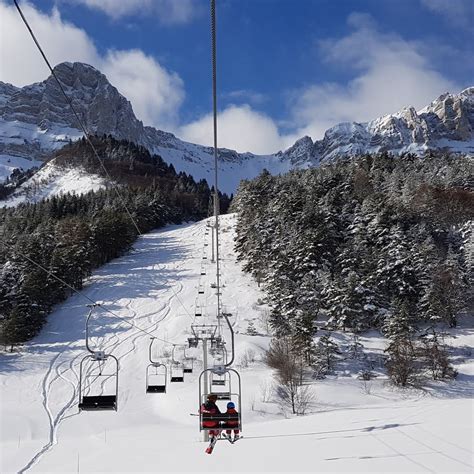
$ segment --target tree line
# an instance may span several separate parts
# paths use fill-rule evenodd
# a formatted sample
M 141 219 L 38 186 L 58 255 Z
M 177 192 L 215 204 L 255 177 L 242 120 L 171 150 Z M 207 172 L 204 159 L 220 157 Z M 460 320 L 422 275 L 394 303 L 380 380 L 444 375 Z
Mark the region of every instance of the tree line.
M 315 343 L 316 322 L 324 322 L 325 329 L 360 332 L 373 328 L 381 330 L 389 339 L 387 351 L 387 367 L 392 380 L 401 385 L 409 383 L 411 375 L 396 373 L 400 365 L 411 365 L 415 373 L 421 359 L 438 357 L 440 366 L 446 362 L 441 360 L 442 345 L 435 332 L 428 336 L 425 329 L 444 325 L 455 328 L 459 313 L 472 305 L 473 269 L 474 171 L 472 158 L 431 153 L 423 158 L 408 154 L 397 157 L 384 153 L 374 156 L 367 155 L 326 164 L 314 169 L 293 171 L 281 176 L 271 176 L 266 170 L 256 179 L 242 182 L 231 208 L 238 214 L 236 249 L 245 270 L 264 286 L 271 309 L 270 321 L 275 338 L 291 345 L 293 352 L 318 373 L 330 354 L 338 350 L 326 341 Z M 437 376 L 452 376 L 454 372 L 446 368 L 432 371 Z

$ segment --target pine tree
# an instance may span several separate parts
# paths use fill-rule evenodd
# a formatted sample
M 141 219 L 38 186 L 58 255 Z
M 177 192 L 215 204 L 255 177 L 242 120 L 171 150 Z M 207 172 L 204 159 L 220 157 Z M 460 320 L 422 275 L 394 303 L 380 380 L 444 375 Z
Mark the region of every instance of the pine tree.
M 314 352 L 314 357 L 313 366 L 316 376 L 319 377 L 329 373 L 334 369 L 338 354 L 340 354 L 339 348 L 336 342 L 331 339 L 331 333 L 329 333 L 320 337 L 316 345 Z
M 419 369 L 417 362 L 416 345 L 413 337 L 414 329 L 412 323 L 412 317 L 410 313 L 409 304 L 405 301 L 397 300 L 395 306 L 393 315 L 387 319 L 383 330 L 389 339 L 389 343 L 385 351 L 388 355 L 386 363 L 388 374 L 393 383 L 404 387 L 408 385 L 416 382 Z
M 427 369 L 434 380 L 440 380 L 454 378 L 457 374 L 457 373 L 450 363 L 446 346 L 441 342 L 440 334 L 436 331 L 434 327 L 432 327 L 419 337 L 421 344 L 419 350 L 420 356 L 424 365 Z

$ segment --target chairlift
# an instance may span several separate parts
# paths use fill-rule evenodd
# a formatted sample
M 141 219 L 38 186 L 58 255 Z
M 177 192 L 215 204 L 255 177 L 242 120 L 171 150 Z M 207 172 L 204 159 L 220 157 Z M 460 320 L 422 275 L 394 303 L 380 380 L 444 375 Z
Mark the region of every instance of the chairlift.
M 188 343 L 191 339 L 193 343 L 197 340 L 195 348 L 196 347 L 200 339 L 210 339 L 214 338 L 217 331 L 217 325 L 201 324 L 191 324 L 191 330 L 194 337 L 188 339 Z
M 211 338 L 211 349 L 222 350 L 224 347 L 225 342 L 224 341 L 222 337 L 221 335 Z
M 188 337 L 188 342 L 189 348 L 197 348 L 199 343 L 199 339 L 195 337 L 190 337 L 189 339 Z
M 205 290 L 204 289 L 204 285 L 201 283 L 199 283 L 198 286 L 198 294 L 204 294 Z
M 172 354 L 172 359 L 170 371 L 170 382 L 184 382 L 184 365 L 182 361 L 178 361 L 175 357 L 175 349 L 178 345 L 173 345 Z
M 118 379 L 119 363 L 116 357 L 103 351 L 95 351 L 90 348 L 89 343 L 89 325 L 90 319 L 93 313 L 94 304 L 90 310 L 86 322 L 85 334 L 86 338 L 86 348 L 90 354 L 86 355 L 81 361 L 80 365 L 79 388 L 79 411 L 89 411 L 112 410 L 117 411 L 118 386 Z
M 195 358 L 193 357 L 187 356 L 186 351 L 186 345 L 184 345 L 184 359 L 183 363 L 184 367 L 183 372 L 186 373 L 193 373 L 194 364 Z
M 146 372 L 146 393 L 166 393 L 167 369 L 166 365 L 157 361 L 153 360 L 152 353 L 152 347 L 155 339 L 156 338 L 152 337 L 150 342 L 149 351 L 149 357 L 150 363 L 147 367 Z
M 184 382 L 184 369 L 183 365 L 178 362 L 171 364 L 170 377 L 170 382 L 174 383 L 177 382 Z
M 231 390 L 224 392 L 215 391 L 213 387 L 210 393 L 217 396 L 217 402 L 227 400 L 231 400 L 235 403 L 237 413 L 232 415 L 224 413 L 218 414 L 212 414 L 202 413 L 201 409 L 199 420 L 200 431 L 205 431 L 223 429 L 235 429 L 242 430 L 241 388 L 241 381 L 239 373 L 234 369 L 223 366 L 217 366 L 207 369 L 201 372 L 199 379 L 199 402 L 201 407 L 205 403 L 207 399 L 204 374 L 211 372 L 212 377 L 228 377 L 229 388 L 233 379 L 235 379 L 234 387 L 237 387 L 237 390 L 233 392 Z M 214 422 L 214 426 L 211 427 L 203 426 L 205 422 Z M 229 422 L 233 423 L 230 426 Z
M 211 381 L 211 385 L 216 386 L 224 386 L 226 381 L 224 375 L 214 375 L 213 373 Z

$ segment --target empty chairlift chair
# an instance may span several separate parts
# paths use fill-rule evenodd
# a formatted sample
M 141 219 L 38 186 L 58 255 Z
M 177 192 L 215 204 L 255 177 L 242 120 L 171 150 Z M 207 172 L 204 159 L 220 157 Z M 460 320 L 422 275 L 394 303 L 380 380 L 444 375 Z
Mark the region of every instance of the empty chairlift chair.
M 230 400 L 232 391 L 230 374 L 227 371 L 211 372 L 210 387 L 209 392 L 216 395 L 218 400 Z M 211 354 L 213 354 L 215 359 L 215 366 L 220 367 L 223 365 L 224 361 L 227 361 L 227 352 L 225 347 L 225 343 L 221 337 L 217 336 L 214 340 L 211 341 Z
M 184 351 L 184 356 L 183 367 L 184 365 L 183 372 L 186 373 L 193 373 L 194 363 L 195 358 L 187 356 L 186 351 L 186 345 L 183 345 Z
M 167 368 L 164 364 L 157 361 L 153 359 L 152 354 L 152 346 L 155 338 L 151 338 L 149 350 L 149 357 L 150 363 L 147 367 L 146 372 L 146 393 L 166 393 L 167 372 Z
M 197 297 L 195 303 L 195 312 L 194 310 L 195 317 L 200 317 L 204 316 L 204 309 L 202 303 L 199 299 L 199 297 Z
M 78 407 L 80 411 L 84 411 L 117 410 L 118 386 L 118 377 L 119 363 L 116 357 L 101 351 L 95 351 L 90 348 L 89 343 L 89 324 L 93 311 L 91 308 L 86 321 L 86 347 L 90 354 L 86 355 L 81 361 L 80 365 L 79 384 L 79 403 Z
M 177 345 L 173 345 L 172 355 L 172 359 L 170 371 L 170 382 L 184 382 L 184 364 L 176 358 L 175 351 Z
M 184 368 L 182 364 L 178 362 L 172 362 L 171 366 L 170 375 L 170 382 L 174 383 L 177 382 L 184 382 Z

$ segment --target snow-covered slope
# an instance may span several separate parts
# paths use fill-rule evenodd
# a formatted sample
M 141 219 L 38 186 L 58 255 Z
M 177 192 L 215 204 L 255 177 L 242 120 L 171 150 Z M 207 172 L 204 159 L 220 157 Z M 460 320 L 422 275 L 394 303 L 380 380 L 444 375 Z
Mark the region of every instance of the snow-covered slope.
M 344 156 L 370 152 L 388 151 L 395 153 L 407 152 L 422 153 L 429 149 L 445 149 L 474 154 L 474 86 L 457 94 L 444 94 L 419 112 L 409 107 L 393 114 L 364 123 L 341 123 L 329 129 L 322 140 L 314 141 L 309 137 L 303 137 L 287 150 L 264 156 L 224 149 L 220 151 L 222 181 L 221 189 L 229 193 L 234 192 L 241 178 L 253 178 L 264 168 L 275 174 L 284 172 L 294 167 L 316 166 L 322 161 Z M 170 133 L 146 126 L 135 117 L 131 104 L 108 81 L 106 77 L 93 67 L 82 63 L 61 63 L 54 68 L 89 131 L 99 134 L 110 134 L 117 138 L 123 138 L 144 146 L 151 152 L 159 154 L 179 171 L 189 172 L 196 179 L 204 178 L 211 181 L 213 165 L 213 154 L 211 148 L 182 141 Z M 40 159 L 69 140 L 81 136 L 80 128 L 71 110 L 52 76 L 45 81 L 20 88 L 0 82 L 0 154 L 6 157 L 19 157 L 33 159 Z
M 0 182 L 4 182 L 8 177 L 10 177 L 14 170 L 19 169 L 27 170 L 34 167 L 38 167 L 42 165 L 42 162 L 34 160 L 29 160 L 24 158 L 6 155 L 0 155 Z
M 235 261 L 233 246 L 235 216 L 222 217 L 221 253 L 222 257 L 223 302 L 233 314 L 231 319 L 236 335 L 236 365 L 242 376 L 242 413 L 244 438 L 233 445 L 220 440 L 212 456 L 205 455 L 196 417 L 189 416 L 198 408 L 198 377 L 202 359 L 199 349 L 194 353 L 199 359 L 195 372 L 186 376 L 184 383 L 169 384 L 167 394 L 145 394 L 145 372 L 148 361 L 149 335 L 139 331 L 113 316 L 101 313 L 92 327 L 93 343 L 117 356 L 120 360 L 118 412 L 77 412 L 77 393 L 79 363 L 84 354 L 84 321 L 88 311 L 85 300 L 76 295 L 55 309 L 42 333 L 19 353 L 0 354 L 1 413 L 0 472 L 288 472 L 472 472 L 472 379 L 474 373 L 470 348 L 473 336 L 472 327 L 457 328 L 455 337 L 445 341 L 456 346 L 454 362 L 460 373 L 457 381 L 433 385 L 424 391 L 400 391 L 390 388 L 382 374 L 367 386 L 357 379 L 353 368 L 347 360 L 336 376 L 311 384 L 316 398 L 307 415 L 299 417 L 284 414 L 268 390 L 272 373 L 261 363 L 262 351 L 270 343 L 261 323 L 265 315 L 265 306 L 260 303 L 261 292 Z M 173 343 L 185 343 L 192 323 L 214 324 L 216 296 L 210 285 L 214 281 L 215 269 L 202 256 L 210 237 L 205 235 L 205 222 L 171 227 L 142 236 L 130 254 L 112 262 L 96 272 L 82 292 L 85 296 L 101 302 L 121 317 L 160 338 Z M 360 340 L 375 359 L 385 345 L 376 335 L 368 335 Z M 157 352 L 165 363 L 169 361 L 170 344 L 157 340 Z M 206 316 L 194 317 L 196 298 L 206 304 Z M 249 321 L 254 322 L 261 335 L 247 335 Z M 203 285 L 206 294 L 198 295 L 198 283 Z M 340 345 L 351 335 L 338 335 Z M 202 264 L 208 272 L 200 277 Z
M 58 195 L 69 193 L 72 194 L 84 194 L 90 191 L 96 191 L 106 187 L 107 180 L 99 176 L 87 172 L 81 168 L 75 168 L 63 166 L 57 166 L 53 160 L 46 164 L 36 173 L 30 178 L 18 187 L 7 199 L 0 201 L 0 206 L 11 207 L 16 206 L 24 202 L 37 202 L 43 199 Z

